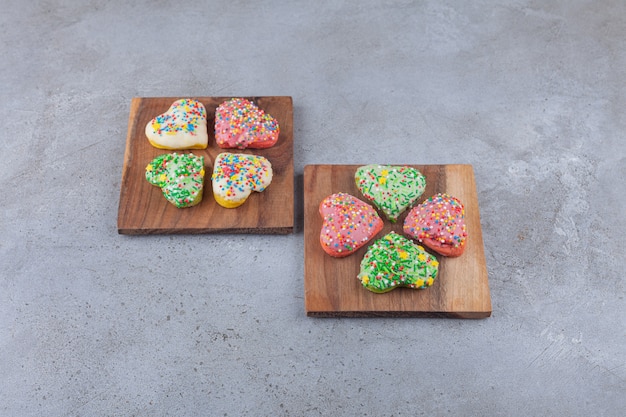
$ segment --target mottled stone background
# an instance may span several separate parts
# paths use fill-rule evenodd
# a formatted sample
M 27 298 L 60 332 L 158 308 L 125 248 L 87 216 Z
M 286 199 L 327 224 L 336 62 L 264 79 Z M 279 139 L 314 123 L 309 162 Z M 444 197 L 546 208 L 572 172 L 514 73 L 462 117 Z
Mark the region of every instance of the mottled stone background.
M 626 1 L 609 1 L 441 1 L 112 1 L 0 2 L 0 156 L 0 376 L 0 416 L 444 416 L 623 416 L 626 409 L 625 206 L 626 132 Z M 492 317 L 482 320 L 428 319 L 315 319 L 304 316 L 302 174 L 305 164 L 356 164 L 373 162 L 427 164 L 468 163 L 475 168 L 493 306 Z M 120 236 L 115 226 L 130 100 L 136 96 L 199 96 L 288 95 L 294 98 L 297 233 L 286 236 Z

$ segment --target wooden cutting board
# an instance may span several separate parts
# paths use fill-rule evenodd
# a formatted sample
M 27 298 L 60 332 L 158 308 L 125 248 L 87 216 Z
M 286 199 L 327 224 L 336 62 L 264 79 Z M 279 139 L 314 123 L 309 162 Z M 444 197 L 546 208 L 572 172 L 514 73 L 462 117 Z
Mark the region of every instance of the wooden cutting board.
M 434 317 L 485 318 L 491 315 L 491 303 L 477 195 L 472 165 L 412 165 L 425 175 L 427 183 L 426 190 L 418 203 L 440 192 L 445 192 L 460 199 L 465 208 L 468 237 L 464 254 L 457 258 L 448 258 L 437 255 L 440 265 L 438 276 L 432 287 L 422 290 L 399 288 L 383 294 L 376 294 L 365 289 L 357 279 L 361 260 L 367 250 L 367 245 L 346 258 L 333 258 L 323 251 L 319 241 L 322 219 L 319 213 L 319 205 L 326 196 L 339 192 L 345 192 L 363 200 L 355 185 L 354 174 L 359 165 L 307 165 L 304 170 L 304 196 L 305 308 L 307 316 L 336 317 L 342 316 L 351 317 L 385 316 L 392 317 Z M 381 215 L 386 224 L 375 240 L 392 231 L 402 234 L 402 226 L 408 210 L 393 224 Z
M 244 150 L 219 148 L 215 143 L 214 126 L 215 110 L 219 104 L 231 97 L 190 97 L 203 103 L 206 108 L 209 142 L 206 150 L 175 151 L 179 153 L 191 153 L 205 157 L 205 181 L 203 199 L 197 206 L 181 209 L 175 207 L 164 198 L 159 188 L 148 183 L 145 178 L 145 167 L 153 158 L 164 153 L 176 152 L 154 148 L 145 137 L 145 126 L 154 117 L 166 111 L 177 98 L 132 98 L 122 177 L 118 217 L 118 233 L 124 234 L 229 233 L 285 234 L 293 232 L 294 226 L 293 115 L 292 98 L 285 96 L 270 97 L 248 97 L 262 109 L 277 119 L 280 127 L 280 134 L 277 144 L 267 149 Z M 242 206 L 229 210 L 218 205 L 213 197 L 211 187 L 211 175 L 215 158 L 220 152 L 245 153 L 260 155 L 270 160 L 273 170 L 273 181 L 263 193 L 253 192 Z

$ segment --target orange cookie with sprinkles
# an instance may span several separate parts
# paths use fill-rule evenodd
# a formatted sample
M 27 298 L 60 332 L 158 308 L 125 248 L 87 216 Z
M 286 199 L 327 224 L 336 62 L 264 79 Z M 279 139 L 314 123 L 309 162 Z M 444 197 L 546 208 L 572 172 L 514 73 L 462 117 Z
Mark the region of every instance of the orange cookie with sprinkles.
M 447 194 L 439 193 L 413 208 L 406 217 L 403 227 L 404 233 L 420 242 L 425 246 L 442 255 L 450 257 L 460 256 L 464 251 L 468 235 L 464 218 L 465 214 L 464 207 L 460 200 Z
M 264 149 L 274 146 L 278 140 L 280 131 L 278 121 L 269 114 L 266 113 L 251 101 L 244 98 L 233 98 L 222 103 L 217 107 L 215 115 L 215 136 L 217 145 L 222 148 L 253 149 Z
M 371 240 L 383 227 L 383 222 L 375 210 L 370 205 L 347 193 L 336 193 L 327 197 L 320 203 L 319 212 L 323 219 L 320 235 L 320 242 L 324 251 L 332 257 L 344 257 L 350 255 Z
M 270 185 L 273 175 L 272 167 L 270 161 L 264 157 L 250 154 L 237 154 L 225 152 L 219 154 L 215 160 L 212 181 L 213 192 L 216 202 L 223 207 L 228 208 L 234 208 L 240 206 L 245 202 L 252 192 L 262 192 Z
M 206 110 L 203 104 L 198 101 L 191 99 L 181 99 L 174 102 L 166 112 L 155 117 L 146 125 L 145 133 L 151 145 L 160 149 L 176 150 L 187 149 L 205 149 L 208 145 L 207 116 Z

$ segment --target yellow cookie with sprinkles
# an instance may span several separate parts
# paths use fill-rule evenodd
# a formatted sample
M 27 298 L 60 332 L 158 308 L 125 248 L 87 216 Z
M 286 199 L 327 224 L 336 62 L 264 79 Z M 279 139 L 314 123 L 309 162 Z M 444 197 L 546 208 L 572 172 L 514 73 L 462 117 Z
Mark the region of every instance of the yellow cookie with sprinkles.
M 267 158 L 260 156 L 248 154 L 238 154 L 225 152 L 219 154 L 215 160 L 212 178 L 213 193 L 216 201 L 220 206 L 227 208 L 235 208 L 241 206 L 245 202 L 252 192 L 263 192 L 270 184 L 272 180 L 273 174 L 271 163 Z

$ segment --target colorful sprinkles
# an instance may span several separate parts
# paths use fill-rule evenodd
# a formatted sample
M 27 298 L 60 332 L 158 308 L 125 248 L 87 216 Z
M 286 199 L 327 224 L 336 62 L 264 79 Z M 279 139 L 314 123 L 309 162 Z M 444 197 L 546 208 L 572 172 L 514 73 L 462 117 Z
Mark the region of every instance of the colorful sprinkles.
M 432 286 L 437 276 L 439 263 L 435 257 L 427 252 L 420 246 L 416 245 L 410 240 L 394 232 L 391 232 L 370 245 L 360 264 L 360 272 L 357 278 L 366 289 L 376 293 L 384 293 L 399 287 L 407 287 L 415 289 L 424 289 Z
M 215 162 L 212 177 L 213 191 L 216 197 L 217 201 L 221 204 L 225 202 L 227 206 L 232 207 L 236 206 L 243 202 L 253 191 L 260 192 L 264 191 L 271 182 L 273 174 L 272 167 L 270 161 L 261 156 L 246 154 L 237 154 L 225 152 L 218 155 Z
M 190 207 L 199 203 L 202 199 L 203 183 L 205 171 L 204 168 L 204 158 L 201 156 L 196 156 L 192 154 L 182 154 L 172 153 L 161 155 L 152 160 L 146 167 L 146 171 L 145 175 L 148 182 L 161 188 L 163 194 L 168 201 L 179 208 Z
M 435 241 L 439 244 L 457 248 L 463 246 L 468 235 L 464 219 L 465 213 L 464 207 L 460 200 L 445 193 L 440 193 L 429 198 L 421 204 L 413 208 L 405 220 L 403 228 L 405 233 L 421 242 L 426 239 L 430 239 Z
M 153 146 L 163 149 L 187 149 L 198 148 L 203 149 L 207 147 L 208 141 L 208 136 L 206 128 L 207 113 L 203 104 L 198 101 L 190 99 L 181 99 L 174 102 L 166 112 L 153 118 L 146 126 L 146 135 Z
M 173 103 L 167 112 L 156 117 L 150 122 L 154 131 L 159 135 L 172 135 L 178 132 L 182 132 L 192 134 L 197 134 L 199 123 L 202 120 L 206 122 L 206 110 L 203 104 L 195 100 L 189 99 L 182 99 Z
M 240 149 L 249 148 L 265 148 L 273 146 L 278 140 L 280 130 L 278 123 L 275 118 L 265 112 L 250 101 L 244 98 L 232 98 L 219 105 L 216 110 L 215 121 L 215 131 L 216 143 L 223 148 L 236 148 Z
M 336 193 L 325 198 L 320 204 L 319 211 L 323 219 L 323 223 L 320 234 L 320 242 L 325 252 L 332 256 L 341 257 L 349 255 L 370 241 L 383 227 L 383 221 L 372 207 L 366 203 L 347 193 Z
M 365 198 L 373 202 L 386 216 L 391 222 L 395 222 L 401 213 L 403 212 L 423 194 L 426 186 L 426 179 L 417 169 L 406 166 L 376 165 L 368 165 L 357 168 L 355 175 L 356 186 Z

